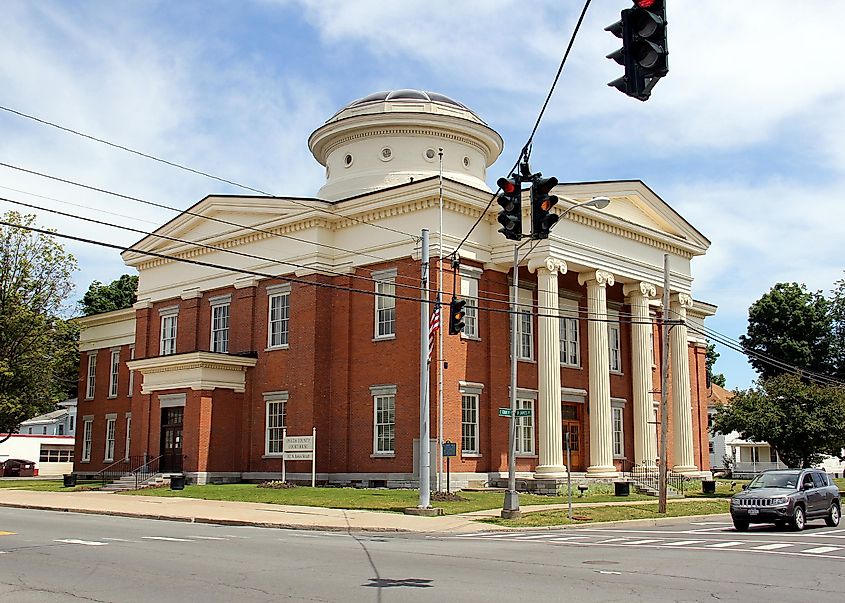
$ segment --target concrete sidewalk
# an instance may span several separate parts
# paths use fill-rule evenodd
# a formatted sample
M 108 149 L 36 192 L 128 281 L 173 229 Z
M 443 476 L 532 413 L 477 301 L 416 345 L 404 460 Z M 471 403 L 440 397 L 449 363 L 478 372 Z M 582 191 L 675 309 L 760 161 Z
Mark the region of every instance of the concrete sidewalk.
M 83 513 L 226 525 L 235 525 L 312 530 L 409 532 L 437 534 L 456 534 L 485 531 L 503 531 L 516 529 L 475 521 L 482 518 L 499 516 L 500 509 L 481 510 L 464 514 L 433 517 L 420 517 L 387 512 L 210 500 L 188 498 L 145 496 L 124 496 L 107 492 L 92 491 L 70 492 L 52 492 L 21 490 L 2 488 L 0 492 L 0 506 Z M 589 506 L 621 506 L 641 504 L 645 501 L 620 501 L 603 503 L 573 503 L 573 509 Z M 521 506 L 523 512 L 567 509 L 567 504 Z M 632 520 L 638 523 L 654 524 L 675 520 L 679 518 Z M 615 524 L 621 522 L 605 522 L 554 527 L 558 528 Z M 684 499 L 691 502 L 698 499 Z

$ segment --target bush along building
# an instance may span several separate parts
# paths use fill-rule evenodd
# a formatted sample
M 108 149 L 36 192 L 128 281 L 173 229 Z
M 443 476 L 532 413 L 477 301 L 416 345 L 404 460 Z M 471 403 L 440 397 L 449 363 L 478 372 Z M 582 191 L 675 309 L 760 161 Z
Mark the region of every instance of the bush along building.
M 130 471 L 146 461 L 162 472 L 181 471 L 192 483 L 279 479 L 282 462 L 282 436 L 316 435 L 317 482 L 415 487 L 419 430 L 421 228 L 431 230 L 433 287 L 438 288 L 438 257 L 457 255 L 458 267 L 446 260 L 442 287 L 447 306 L 453 292 L 466 302 L 463 333 L 445 337 L 442 357 L 435 346 L 431 363 L 432 437 L 437 437 L 438 366 L 443 372 L 443 440 L 455 442 L 457 456 L 451 459 L 452 484 L 494 483 L 508 475 L 508 421 L 496 412 L 510 403 L 510 314 L 513 244 L 501 235 L 485 172 L 503 150 L 503 139 L 469 108 L 442 95 L 413 90 L 376 93 L 347 105 L 311 134 L 307 145 L 326 170 L 326 182 L 314 198 L 210 195 L 124 252 L 123 261 L 139 273 L 138 301 L 133 308 L 83 318 L 75 472 L 88 475 L 115 464 Z M 570 471 L 599 479 L 613 478 L 636 467 L 653 467 L 657 458 L 661 304 L 664 253 L 671 257 L 670 317 L 681 322 L 670 330 L 668 464 L 676 472 L 694 476 L 709 468 L 704 340 L 687 327 L 715 313 L 715 306 L 692 300 L 691 259 L 704 254 L 710 242 L 641 181 L 557 184 L 555 214 L 598 195 L 612 199 L 604 210 L 575 207 L 528 253 L 519 270 L 517 334 L 517 406 L 531 412 L 517 419 L 517 474 L 523 487 L 553 483 L 566 475 L 564 441 L 570 439 Z M 287 460 L 287 479 L 310 481 L 310 460 Z M 530 224 L 528 194 L 522 204 L 525 224 Z M 442 197 L 442 242 L 438 237 Z

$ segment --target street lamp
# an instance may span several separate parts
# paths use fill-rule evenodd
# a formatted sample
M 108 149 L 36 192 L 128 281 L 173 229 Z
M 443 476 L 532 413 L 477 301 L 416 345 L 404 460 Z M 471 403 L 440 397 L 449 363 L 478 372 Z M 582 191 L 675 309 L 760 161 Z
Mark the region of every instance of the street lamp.
M 514 245 L 513 290 L 511 304 L 511 369 L 510 392 L 508 488 L 505 494 L 501 516 L 506 519 L 512 519 L 521 517 L 518 493 L 516 489 L 515 474 L 516 440 L 517 361 L 518 287 L 519 281 L 518 270 L 520 261 L 519 256 L 519 250 L 527 241 Z M 597 210 L 605 209 L 610 202 L 610 198 L 603 196 L 598 196 L 583 202 L 578 202 L 570 198 L 563 199 L 575 203 L 560 214 L 559 221 L 574 209 L 581 207 L 591 207 Z M 538 239 L 525 256 L 529 255 L 539 242 Z

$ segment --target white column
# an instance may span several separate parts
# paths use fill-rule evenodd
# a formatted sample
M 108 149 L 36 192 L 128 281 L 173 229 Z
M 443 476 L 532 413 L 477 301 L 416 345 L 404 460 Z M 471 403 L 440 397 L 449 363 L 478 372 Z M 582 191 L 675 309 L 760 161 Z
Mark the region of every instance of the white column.
M 684 321 L 680 324 L 672 325 L 670 331 L 670 362 L 672 369 L 673 415 L 674 458 L 675 464 L 672 470 L 679 473 L 693 473 L 699 471 L 694 462 L 693 445 L 691 395 L 687 330 L 685 322 L 687 309 L 692 307 L 692 299 L 689 295 L 681 293 L 672 297 L 669 319 Z
M 535 478 L 557 478 L 566 477 L 566 467 L 563 460 L 562 425 L 561 404 L 559 313 L 558 288 L 558 274 L 565 274 L 568 269 L 564 261 L 549 257 L 542 259 L 531 259 L 528 264 L 529 271 L 537 271 L 538 301 L 538 445 L 538 464 L 535 471 Z
M 611 273 L 601 270 L 579 274 L 579 283 L 587 286 L 589 366 L 590 465 L 587 469 L 588 474 L 598 477 L 614 477 L 618 475 L 613 463 L 612 444 L 612 420 L 610 395 L 609 352 L 607 318 L 606 285 L 614 285 L 615 279 Z
M 631 330 L 632 336 L 632 358 L 634 453 L 634 465 L 654 467 L 657 457 L 657 445 L 653 411 L 652 378 L 653 362 L 651 344 L 652 325 L 649 313 L 648 299 L 656 295 L 656 287 L 649 283 L 642 282 L 624 285 L 623 292 L 627 296 L 631 308 L 632 320 Z

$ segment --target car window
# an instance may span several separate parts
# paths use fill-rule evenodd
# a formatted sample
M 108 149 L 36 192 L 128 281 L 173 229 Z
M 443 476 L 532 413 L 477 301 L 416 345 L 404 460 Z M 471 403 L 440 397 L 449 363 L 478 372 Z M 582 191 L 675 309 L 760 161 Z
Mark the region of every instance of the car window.
M 825 475 L 817 472 L 812 472 L 812 478 L 816 488 L 824 487 L 827 485 L 826 482 Z
M 808 473 L 803 476 L 802 483 L 805 488 L 811 488 L 815 487 L 811 473 Z
M 797 482 L 799 476 L 795 473 L 768 472 L 760 474 L 753 479 L 749 485 L 749 489 L 766 488 L 784 488 L 795 489 Z

